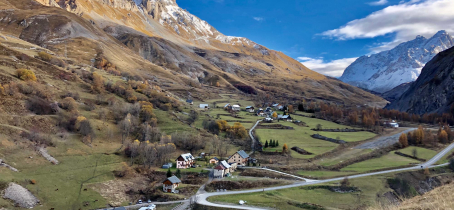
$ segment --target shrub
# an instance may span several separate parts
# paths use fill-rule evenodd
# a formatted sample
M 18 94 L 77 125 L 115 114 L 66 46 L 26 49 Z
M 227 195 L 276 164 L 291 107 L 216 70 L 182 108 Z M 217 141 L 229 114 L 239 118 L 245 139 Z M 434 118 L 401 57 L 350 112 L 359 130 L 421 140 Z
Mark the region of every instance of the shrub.
M 0 83 L 0 96 L 2 96 L 6 95 L 6 93 L 4 88 Z
M 44 61 L 48 61 L 46 62 L 52 61 L 50 60 L 54 57 L 53 56 L 43 51 L 42 51 L 38 53 L 38 57 Z
M 50 59 L 50 63 L 52 64 L 63 68 L 66 67 L 66 63 L 62 60 L 58 58 L 53 57 L 53 58 Z
M 104 82 L 103 77 L 95 72 L 92 74 L 93 84 L 91 88 L 93 92 L 98 93 L 102 93 L 104 90 Z
M 36 77 L 33 71 L 26 69 L 18 69 L 17 71 L 17 75 L 21 80 L 28 81 L 36 81 Z
M 76 101 L 72 98 L 70 97 L 66 97 L 61 103 L 61 108 L 66 109 L 64 110 L 70 111 L 70 112 L 78 109 L 78 105 Z
M 35 96 L 30 98 L 26 101 L 26 105 L 27 109 L 28 109 L 36 114 L 41 115 L 46 115 L 53 114 L 54 110 L 51 105 L 51 103 L 43 99 L 42 99 Z

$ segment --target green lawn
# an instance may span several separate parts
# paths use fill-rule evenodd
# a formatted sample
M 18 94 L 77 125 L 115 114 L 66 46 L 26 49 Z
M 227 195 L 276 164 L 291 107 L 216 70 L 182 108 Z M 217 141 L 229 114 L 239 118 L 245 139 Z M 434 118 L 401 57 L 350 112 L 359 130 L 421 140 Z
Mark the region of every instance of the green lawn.
M 343 171 L 361 172 L 361 173 L 370 171 L 375 170 L 388 168 L 402 166 L 402 167 L 406 166 L 410 166 L 411 162 L 415 164 L 420 162 L 419 161 L 409 158 L 404 157 L 397 155 L 392 152 L 379 158 L 376 158 L 357 163 L 353 164 L 341 169 L 341 171 Z
M 312 155 L 301 155 L 295 152 L 291 155 L 296 158 L 310 158 L 316 155 L 325 153 L 336 148 L 338 144 L 326 141 L 315 139 L 310 136 L 313 134 L 318 133 L 334 138 L 340 135 L 342 140 L 349 141 L 359 141 L 368 139 L 374 137 L 375 134 L 368 132 L 335 133 L 333 132 L 317 132 L 310 129 L 314 128 L 320 123 L 323 127 L 336 128 L 352 128 L 347 126 L 339 125 L 335 123 L 323 120 L 313 118 L 309 118 L 293 115 L 296 120 L 300 120 L 306 123 L 309 127 L 298 126 L 290 122 L 277 121 L 271 124 L 281 124 L 285 126 L 289 126 L 295 128 L 292 130 L 270 129 L 256 129 L 256 135 L 260 138 L 263 144 L 267 140 L 273 139 L 274 140 L 278 140 L 280 145 L 286 143 L 290 147 L 297 146 L 314 154 Z M 265 150 L 273 151 L 279 148 L 271 148 Z
M 362 131 L 360 132 L 316 132 L 319 134 L 330 138 L 337 139 L 338 137 L 342 140 L 346 141 L 347 142 L 352 142 L 361 141 L 372 138 L 376 136 L 376 134 L 369 132 Z
M 69 140 L 63 141 L 57 141 L 57 148 L 47 148 L 50 154 L 60 161 L 60 164 L 54 165 L 32 151 L 18 147 L 0 148 L 0 156 L 4 156 L 7 162 L 17 168 L 20 172 L 13 172 L 5 168 L 0 169 L 0 180 L 9 182 L 13 181 L 23 185 L 39 198 L 43 205 L 34 208 L 46 210 L 51 208 L 58 209 L 92 209 L 105 207 L 107 201 L 98 193 L 83 185 L 85 184 L 108 181 L 114 178 L 112 171 L 120 168 L 124 160 L 123 157 L 112 154 L 120 145 L 114 142 L 99 143 L 103 139 L 97 139 L 93 147 L 88 147 L 75 138 L 70 138 Z M 36 184 L 33 185 L 25 180 L 36 180 Z M 6 202 L 11 208 L 10 203 L 0 199 L 0 206 Z M 89 202 L 88 206 L 83 206 L 83 202 Z M 106 152 L 111 155 L 104 154 Z M 88 191 L 84 191 L 85 187 Z
M 328 209 L 355 209 L 361 206 L 371 206 L 376 204 L 376 195 L 389 191 L 386 187 L 386 180 L 387 176 L 383 175 L 384 176 L 377 176 L 350 180 L 353 186 L 358 187 L 362 192 L 348 193 L 337 193 L 324 189 L 310 189 L 307 187 L 298 187 L 274 191 L 270 191 L 247 194 L 243 194 L 211 197 L 207 200 L 214 202 L 219 202 L 237 204 L 239 200 L 243 200 L 247 202 L 247 205 L 281 209 L 298 210 L 302 209 L 288 203 L 290 202 L 319 204 Z M 338 183 L 331 183 L 331 185 L 338 185 Z
M 403 153 L 408 155 L 413 156 L 413 152 L 416 148 L 417 153 L 417 157 L 420 158 L 428 160 L 435 156 L 438 152 L 436 152 L 436 151 L 424 148 L 412 146 L 408 146 L 410 147 L 403 148 L 405 149 L 397 150 Z
M 341 154 L 338 155 L 334 157 L 326 158 L 321 159 L 316 162 L 317 164 L 325 166 L 329 166 L 337 164 L 349 159 L 354 158 L 358 156 L 372 152 L 372 150 L 370 149 L 351 149 L 345 151 Z

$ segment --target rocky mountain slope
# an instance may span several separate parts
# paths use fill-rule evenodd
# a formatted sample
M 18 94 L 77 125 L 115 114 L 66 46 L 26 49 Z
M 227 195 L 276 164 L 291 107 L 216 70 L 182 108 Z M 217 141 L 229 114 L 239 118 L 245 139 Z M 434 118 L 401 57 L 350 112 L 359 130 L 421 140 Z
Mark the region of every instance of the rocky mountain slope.
M 406 92 L 397 100 L 387 106 L 388 109 L 394 109 L 411 113 L 421 114 L 428 113 L 443 113 L 449 110 L 454 101 L 454 92 L 452 91 L 454 87 L 454 47 L 442 52 L 441 52 L 430 61 L 426 65 L 422 70 L 421 74 L 417 80 L 413 82 Z
M 248 39 L 240 37 L 225 36 L 206 22 L 178 7 L 175 0 L 142 0 L 137 4 L 131 0 L 36 0 L 6 0 L 0 3 L 0 23 L 4 33 L 18 37 L 29 42 L 52 50 L 60 55 L 76 59 L 87 65 L 93 65 L 93 59 L 100 54 L 115 66 L 116 70 L 153 78 L 153 81 L 180 96 L 197 95 L 204 97 L 214 92 L 221 92 L 245 90 L 245 86 L 251 87 L 253 93 L 265 93 L 287 99 L 314 98 L 350 104 L 358 104 L 382 102 L 381 98 L 331 78 L 328 78 L 309 69 L 283 53 L 271 50 Z
M 454 46 L 454 42 L 452 36 L 445 31 L 440 31 L 432 37 L 428 39 L 418 35 L 416 39 L 403 43 L 393 49 L 368 56 L 363 56 L 359 58 L 346 69 L 340 79 L 345 82 L 360 87 L 382 93 L 392 89 L 401 84 L 411 82 L 416 80 L 420 74 L 422 67 L 437 54 L 442 51 Z

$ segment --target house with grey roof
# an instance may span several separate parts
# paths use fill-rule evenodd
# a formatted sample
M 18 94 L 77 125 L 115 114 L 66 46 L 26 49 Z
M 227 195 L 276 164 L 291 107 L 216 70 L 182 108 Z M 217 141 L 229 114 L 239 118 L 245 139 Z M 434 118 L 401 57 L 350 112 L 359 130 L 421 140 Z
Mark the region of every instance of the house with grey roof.
M 181 154 L 176 160 L 176 168 L 186 169 L 187 168 L 191 167 L 195 162 L 195 158 L 189 153 L 184 153 L 186 154 Z
M 164 182 L 163 180 L 163 191 L 165 192 L 174 193 L 178 193 L 178 191 L 176 189 L 179 185 L 181 182 L 181 181 L 178 177 L 174 176 L 170 176 L 172 177 L 168 177 Z
M 230 157 L 228 160 L 229 163 L 237 163 L 237 165 L 241 165 L 243 166 L 247 164 L 249 157 L 249 155 L 245 152 L 243 150 L 239 150 L 241 151 L 238 151 L 231 156 Z

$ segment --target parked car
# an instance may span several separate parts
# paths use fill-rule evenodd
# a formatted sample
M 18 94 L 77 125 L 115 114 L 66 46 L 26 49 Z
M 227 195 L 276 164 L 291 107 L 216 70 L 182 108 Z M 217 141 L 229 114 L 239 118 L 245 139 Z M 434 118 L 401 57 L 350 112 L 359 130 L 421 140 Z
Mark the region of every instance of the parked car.
M 139 201 L 136 203 L 141 204 L 143 203 L 142 200 L 137 200 Z

